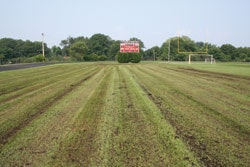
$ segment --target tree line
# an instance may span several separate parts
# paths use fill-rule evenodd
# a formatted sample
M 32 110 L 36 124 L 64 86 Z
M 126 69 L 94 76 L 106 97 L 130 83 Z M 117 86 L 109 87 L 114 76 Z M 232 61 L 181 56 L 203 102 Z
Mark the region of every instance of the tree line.
M 179 61 L 183 61 L 187 60 L 187 54 L 182 53 L 178 53 L 178 40 L 179 42 L 179 50 L 185 52 L 204 52 L 208 47 L 208 54 L 212 54 L 217 61 L 231 61 L 250 62 L 250 47 L 236 47 L 230 44 L 223 44 L 222 46 L 218 46 L 213 44 L 207 44 L 203 42 L 196 42 L 186 36 L 183 36 L 178 39 L 178 37 L 174 37 L 167 40 L 160 46 L 155 46 L 149 49 L 145 49 L 144 44 L 141 40 L 135 37 L 128 39 L 131 41 L 139 41 L 140 45 L 140 52 L 142 56 L 142 60 L 164 60 Z M 81 36 L 77 37 L 69 37 L 66 39 L 60 41 L 60 46 L 52 46 L 50 49 L 45 43 L 45 49 L 46 61 L 103 61 L 107 60 L 111 61 L 116 60 L 116 56 L 119 52 L 120 46 L 120 40 L 114 40 L 108 36 L 103 34 L 93 34 L 90 38 Z M 2 38 L 0 41 L 0 64 L 11 63 L 23 63 L 36 62 L 43 61 L 42 52 L 42 46 L 41 42 L 37 41 L 34 42 L 27 40 L 26 41 L 9 38 Z
M 155 60 L 153 59 L 162 60 L 167 60 L 169 59 L 173 61 L 187 61 L 188 57 L 188 54 L 184 53 L 179 53 L 178 52 L 178 47 L 179 51 L 182 52 L 206 52 L 211 55 L 217 60 L 215 61 L 227 62 L 231 61 L 246 62 L 250 62 L 250 47 L 238 47 L 238 48 L 230 44 L 224 44 L 219 47 L 219 46 L 213 44 L 201 42 L 196 42 L 192 40 L 188 37 L 187 36 L 184 36 L 180 37 L 174 37 L 167 40 L 163 43 L 161 47 L 155 46 L 145 51 L 144 56 L 144 60 Z M 197 60 L 200 57 L 196 57 Z M 179 42 L 179 48 L 178 44 Z M 170 47 L 170 52 L 169 50 Z

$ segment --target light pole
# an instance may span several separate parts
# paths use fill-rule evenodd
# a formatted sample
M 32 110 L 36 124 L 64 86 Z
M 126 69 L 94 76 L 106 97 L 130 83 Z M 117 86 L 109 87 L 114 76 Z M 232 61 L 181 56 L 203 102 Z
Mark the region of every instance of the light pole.
M 45 56 L 44 47 L 44 33 L 42 33 L 42 52 L 44 60 L 45 60 Z

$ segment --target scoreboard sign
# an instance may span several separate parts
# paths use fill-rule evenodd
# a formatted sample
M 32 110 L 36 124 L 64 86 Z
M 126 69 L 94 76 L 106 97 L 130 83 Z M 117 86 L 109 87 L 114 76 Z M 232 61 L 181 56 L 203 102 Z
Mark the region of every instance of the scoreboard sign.
M 124 52 L 122 53 L 127 52 L 134 52 L 139 53 L 139 42 L 137 41 L 124 41 L 120 43 L 120 52 Z

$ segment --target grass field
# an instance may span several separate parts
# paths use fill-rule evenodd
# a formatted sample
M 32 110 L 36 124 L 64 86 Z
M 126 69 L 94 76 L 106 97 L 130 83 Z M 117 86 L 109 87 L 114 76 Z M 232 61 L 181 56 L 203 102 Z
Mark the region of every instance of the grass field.
M 74 64 L 59 64 L 28 69 L 0 72 L 0 166 L 164 166 L 249 166 L 250 161 L 250 64 L 195 64 L 191 65 L 183 64 L 151 63 L 129 64 L 103 63 L 76 63 Z

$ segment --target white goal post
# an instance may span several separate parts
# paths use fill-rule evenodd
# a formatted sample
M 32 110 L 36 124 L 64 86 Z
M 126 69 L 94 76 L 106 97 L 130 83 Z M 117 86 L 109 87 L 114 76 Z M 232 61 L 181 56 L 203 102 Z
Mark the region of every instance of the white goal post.
M 211 64 L 215 63 L 215 58 L 214 60 L 213 55 L 205 54 L 189 54 L 189 64 L 191 64 L 191 57 L 194 56 L 199 56 L 210 57 L 210 62 Z M 209 62 L 207 60 L 209 59 L 205 58 L 205 63 Z

